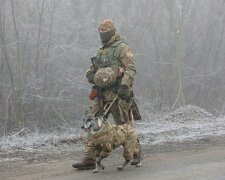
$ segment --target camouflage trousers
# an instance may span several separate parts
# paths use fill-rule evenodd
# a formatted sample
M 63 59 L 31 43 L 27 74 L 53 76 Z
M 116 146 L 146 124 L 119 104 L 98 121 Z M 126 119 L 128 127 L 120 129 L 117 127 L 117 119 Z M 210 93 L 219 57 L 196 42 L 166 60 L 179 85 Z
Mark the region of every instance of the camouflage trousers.
M 95 149 L 93 143 L 92 138 L 88 138 L 85 145 L 84 154 L 84 158 L 86 159 L 95 160 L 95 156 L 96 158 L 95 153 Z
M 108 114 L 110 114 L 111 113 L 116 124 L 117 125 L 125 124 L 126 123 L 132 126 L 134 125 L 134 121 L 131 108 L 132 104 L 132 102 L 118 98 L 112 105 L 110 109 Z M 109 90 L 103 92 L 103 102 L 104 110 L 107 109 L 115 97 L 116 95 L 115 93 Z M 91 108 L 91 112 L 94 116 L 95 115 L 100 111 L 100 103 L 97 97 L 96 96 L 92 102 Z

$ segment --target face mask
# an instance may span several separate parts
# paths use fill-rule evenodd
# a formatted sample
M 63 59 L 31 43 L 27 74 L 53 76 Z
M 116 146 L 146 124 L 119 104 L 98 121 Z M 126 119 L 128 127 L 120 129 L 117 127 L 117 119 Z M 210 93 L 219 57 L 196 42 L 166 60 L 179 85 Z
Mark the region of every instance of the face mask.
M 107 32 L 100 32 L 100 36 L 102 43 L 106 43 L 111 39 L 115 32 L 114 30 L 111 30 Z

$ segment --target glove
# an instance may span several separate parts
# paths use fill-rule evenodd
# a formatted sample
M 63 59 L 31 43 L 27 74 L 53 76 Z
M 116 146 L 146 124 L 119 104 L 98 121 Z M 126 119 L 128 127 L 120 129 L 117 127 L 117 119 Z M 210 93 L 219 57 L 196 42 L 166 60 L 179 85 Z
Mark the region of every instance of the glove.
M 94 79 L 95 73 L 91 71 L 88 71 L 86 75 L 87 78 L 89 83 L 95 84 L 94 83 Z
M 117 92 L 118 96 L 123 100 L 126 100 L 130 95 L 129 89 L 127 85 L 121 84 L 118 89 Z

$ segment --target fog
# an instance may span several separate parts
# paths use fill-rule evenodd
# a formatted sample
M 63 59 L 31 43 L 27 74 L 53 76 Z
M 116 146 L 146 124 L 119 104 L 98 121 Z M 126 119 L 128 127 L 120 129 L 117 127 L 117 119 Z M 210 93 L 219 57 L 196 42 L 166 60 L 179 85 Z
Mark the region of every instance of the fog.
M 12 0 L 0 0 L 0 128 L 0 135 L 24 128 L 37 128 L 41 130 L 64 126 L 69 127 L 75 123 L 90 105 L 88 97 L 90 92 L 91 86 L 85 78 L 85 73 L 91 64 L 90 58 L 94 56 L 101 44 L 97 29 L 99 22 L 103 19 L 113 19 L 118 32 L 123 36 L 134 52 L 137 66 L 137 75 L 135 79 L 134 91 L 144 118 L 146 112 L 154 114 L 173 110 L 179 107 L 190 104 L 201 107 L 218 116 L 224 115 L 225 109 L 225 0 L 127 0 Z

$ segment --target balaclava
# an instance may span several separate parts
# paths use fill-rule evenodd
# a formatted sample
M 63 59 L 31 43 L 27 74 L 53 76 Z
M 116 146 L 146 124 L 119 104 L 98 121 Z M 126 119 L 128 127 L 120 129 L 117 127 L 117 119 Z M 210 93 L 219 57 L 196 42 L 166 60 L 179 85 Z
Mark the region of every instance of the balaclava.
M 99 26 L 98 31 L 99 31 L 101 40 L 103 44 L 106 44 L 108 41 L 109 43 L 109 41 L 115 33 L 116 29 L 115 29 L 113 21 L 109 19 L 108 19 L 101 21 L 101 22 Z

